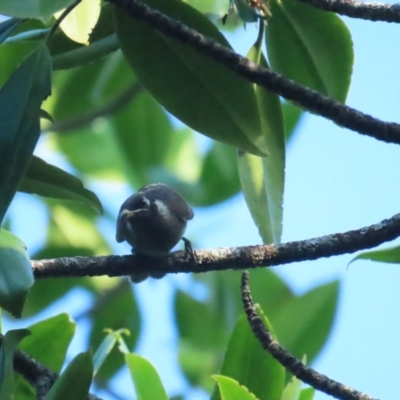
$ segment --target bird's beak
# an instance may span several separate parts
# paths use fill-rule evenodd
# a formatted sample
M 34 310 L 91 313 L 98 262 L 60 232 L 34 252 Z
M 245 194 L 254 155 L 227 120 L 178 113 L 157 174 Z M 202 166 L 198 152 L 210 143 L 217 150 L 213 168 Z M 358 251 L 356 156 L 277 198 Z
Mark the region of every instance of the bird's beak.
M 120 215 L 121 218 L 125 216 L 127 218 L 129 218 L 133 216 L 136 212 L 137 211 L 130 211 L 126 209 L 122 210 L 122 211 Z

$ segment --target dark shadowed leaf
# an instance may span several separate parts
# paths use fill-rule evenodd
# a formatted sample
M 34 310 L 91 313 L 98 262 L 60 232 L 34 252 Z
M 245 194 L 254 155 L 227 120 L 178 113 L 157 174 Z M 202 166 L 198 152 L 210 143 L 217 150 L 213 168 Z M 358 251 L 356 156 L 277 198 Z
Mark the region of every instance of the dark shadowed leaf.
M 21 20 L 16 18 L 12 18 L 0 23 L 0 44 L 4 42 L 12 32 L 21 22 Z
M 14 399 L 14 374 L 13 363 L 15 350 L 22 339 L 30 334 L 29 330 L 25 329 L 20 329 L 16 330 L 12 330 L 7 332 L 4 337 L 0 352 L 0 398 L 3 400 L 10 400 Z
M 251 84 L 226 68 L 178 41 L 166 37 L 158 33 L 146 24 L 133 18 L 125 12 L 115 8 L 117 36 L 124 54 L 138 78 L 161 105 L 190 127 L 214 139 L 258 155 L 267 154 L 267 140 L 262 134 L 256 101 Z M 195 9 L 180 1 L 147 0 L 146 3 L 162 12 L 187 24 L 191 27 L 229 47 L 227 41 L 214 25 Z
M 88 205 L 94 208 L 98 213 L 102 213 L 102 206 L 100 201 L 94 193 L 84 188 L 83 184 L 81 180 L 61 169 L 46 162 L 38 157 L 33 155 L 24 176 L 21 181 L 18 190 L 24 192 L 37 194 L 41 196 L 64 200 L 77 201 Z
M 0 90 L 0 130 L 2 134 L 0 138 L 0 221 L 2 221 L 5 213 L 18 187 L 20 181 L 26 170 L 40 134 L 39 116 L 41 103 L 50 93 L 50 57 L 46 47 L 42 44 L 28 57 L 24 61 Z
M 0 3 L 0 14 L 2 14 L 20 18 L 36 18 L 43 19 L 51 17 L 54 13 L 67 7 L 72 4 L 75 0 L 56 0 L 52 1 L 46 0 L 25 0 L 22 2 L 11 0 L 2 0 Z
M 345 101 L 349 88 L 354 57 L 351 36 L 346 26 L 337 15 L 320 10 L 295 0 L 271 0 L 270 3 L 272 16 L 268 21 L 266 40 L 268 55 L 272 69 L 295 81 L 332 97 L 341 102 Z

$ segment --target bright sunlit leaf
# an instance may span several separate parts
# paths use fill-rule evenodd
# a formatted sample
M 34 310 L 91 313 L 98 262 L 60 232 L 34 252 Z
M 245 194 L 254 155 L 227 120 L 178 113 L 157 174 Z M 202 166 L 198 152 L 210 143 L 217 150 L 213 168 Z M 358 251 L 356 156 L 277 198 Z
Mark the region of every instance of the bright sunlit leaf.
M 64 33 L 72 40 L 79 43 L 87 45 L 89 44 L 89 37 L 99 18 L 101 9 L 101 0 L 82 0 L 66 17 L 61 23 L 60 26 Z M 58 19 L 63 12 L 64 11 L 56 12 L 54 16 Z

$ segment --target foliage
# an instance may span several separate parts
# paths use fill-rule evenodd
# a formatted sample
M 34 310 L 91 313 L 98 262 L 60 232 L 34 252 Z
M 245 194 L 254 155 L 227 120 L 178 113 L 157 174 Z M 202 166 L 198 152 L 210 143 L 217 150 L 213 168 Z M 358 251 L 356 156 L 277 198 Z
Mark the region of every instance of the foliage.
M 285 143 L 294 131 L 302 110 L 236 75 L 226 67 L 175 39 L 164 36 L 148 25 L 114 6 L 86 0 L 77 5 L 54 33 L 51 29 L 72 1 L 27 0 L 23 3 L 0 0 L 0 13 L 13 17 L 0 24 L 0 194 L 0 218 L 2 222 L 16 191 L 39 195 L 48 214 L 47 237 L 35 258 L 54 258 L 66 256 L 87 256 L 111 253 L 109 237 L 96 227 L 99 221 L 107 223 L 115 220 L 115 211 L 103 206 L 95 193 L 87 187 L 114 182 L 129 184 L 136 189 L 150 182 L 161 181 L 176 187 L 192 205 L 205 207 L 223 202 L 242 190 L 264 243 L 280 243 L 282 230 L 285 159 Z M 161 380 L 150 362 L 132 353 L 142 330 L 142 311 L 137 303 L 135 291 L 127 281 L 104 278 L 64 278 L 33 282 L 28 257 L 21 241 L 3 228 L 0 239 L 0 307 L 16 316 L 34 316 L 79 288 L 91 297 L 90 304 L 82 310 L 81 318 L 89 323 L 88 350 L 69 359 L 66 355 L 75 330 L 75 323 L 65 314 L 42 319 L 28 328 L 32 335 L 22 341 L 27 331 L 11 331 L 6 334 L 0 356 L 1 398 L 34 399 L 33 389 L 16 373 L 14 381 L 10 358 L 21 340 L 20 348 L 57 373 L 65 368 L 46 398 L 86 398 L 93 378 L 98 386 L 107 389 L 121 367 L 126 366 L 132 375 L 138 398 L 149 400 L 168 398 Z M 237 273 L 226 272 L 193 279 L 192 284 L 206 288 L 207 296 L 201 300 L 175 287 L 173 293 L 180 366 L 190 385 L 204 389 L 215 399 L 312 399 L 314 393 L 286 374 L 281 366 L 261 349 L 241 312 Z M 271 0 L 271 16 L 264 35 L 264 21 L 259 21 L 259 35 L 247 55 L 252 61 L 269 69 L 266 57 L 261 50 L 265 40 L 271 68 L 306 86 L 344 102 L 349 88 L 353 58 L 351 37 L 344 23 L 335 15 L 315 10 L 294 0 Z M 310 363 L 324 346 L 333 324 L 338 297 L 338 282 L 323 285 L 299 296 L 294 294 L 285 282 L 268 270 L 253 271 L 254 280 L 253 291 L 264 319 L 287 349 L 301 358 L 305 353 Z M 221 1 L 146 0 L 147 4 L 184 23 L 230 49 L 221 24 L 215 24 L 207 17 L 216 13 L 220 19 L 225 11 Z M 64 161 L 64 170 L 33 154 L 39 135 Z M 128 329 L 131 335 L 122 337 L 120 329 Z M 345 56 L 339 58 L 334 54 L 339 47 Z M 233 29 L 228 18 L 227 29 Z M 104 210 L 103 220 L 97 214 Z

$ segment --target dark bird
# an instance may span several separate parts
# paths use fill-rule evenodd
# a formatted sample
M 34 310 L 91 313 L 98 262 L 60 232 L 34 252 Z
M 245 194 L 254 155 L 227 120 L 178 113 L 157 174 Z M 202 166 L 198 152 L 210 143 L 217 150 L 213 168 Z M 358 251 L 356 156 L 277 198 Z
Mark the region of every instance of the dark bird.
M 117 223 L 116 239 L 118 243 L 125 241 L 129 243 L 132 247 L 132 252 L 138 256 L 153 257 L 164 257 L 168 255 L 173 247 L 182 239 L 185 243 L 185 250 L 193 255 L 190 241 L 183 237 L 188 220 L 191 220 L 194 216 L 194 212 L 180 194 L 174 189 L 164 184 L 158 183 L 148 185 L 142 188 L 135 194 L 127 198 L 122 205 L 118 216 Z M 155 278 L 161 278 L 165 274 L 151 274 L 142 273 L 131 276 L 132 282 L 140 282 L 151 276 Z

